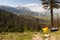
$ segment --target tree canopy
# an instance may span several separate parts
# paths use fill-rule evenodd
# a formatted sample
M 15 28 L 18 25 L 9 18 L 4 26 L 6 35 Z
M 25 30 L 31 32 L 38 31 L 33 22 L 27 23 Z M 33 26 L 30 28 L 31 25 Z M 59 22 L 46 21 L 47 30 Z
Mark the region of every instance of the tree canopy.
M 53 1 L 49 0 L 41 0 L 42 4 L 44 8 L 48 8 L 49 6 L 49 9 L 52 4 L 53 9 L 54 8 L 60 8 L 60 0 L 51 0 Z M 50 4 L 51 2 L 51 5 Z

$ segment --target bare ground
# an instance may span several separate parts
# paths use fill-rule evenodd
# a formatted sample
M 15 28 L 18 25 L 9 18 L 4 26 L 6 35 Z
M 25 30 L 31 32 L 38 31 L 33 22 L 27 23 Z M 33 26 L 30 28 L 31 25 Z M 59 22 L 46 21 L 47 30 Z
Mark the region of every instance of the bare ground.
M 43 34 L 37 33 L 36 35 L 35 33 L 32 39 L 33 40 L 47 40 L 45 39 L 47 38 L 42 37 L 45 35 Z M 50 35 L 47 39 L 49 40 L 60 40 L 60 35 L 52 34 L 48 34 Z

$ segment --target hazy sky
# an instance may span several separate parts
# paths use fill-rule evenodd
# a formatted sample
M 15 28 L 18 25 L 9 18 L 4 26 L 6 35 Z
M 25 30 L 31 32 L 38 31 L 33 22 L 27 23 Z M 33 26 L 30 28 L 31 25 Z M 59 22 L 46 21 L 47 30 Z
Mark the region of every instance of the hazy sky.
M 33 11 L 35 11 L 40 12 L 45 11 L 42 6 L 41 1 L 42 0 L 0 0 L 0 5 L 6 5 L 14 7 L 19 6 L 27 7 L 28 8 L 32 10 Z
M 40 4 L 41 4 L 40 1 L 41 0 L 0 0 L 0 5 L 5 5 L 16 6 L 24 5 L 33 3 Z
M 0 0 L 0 5 L 7 5 L 15 7 L 16 6 L 20 6 L 27 7 L 33 11 L 43 11 L 45 9 L 43 9 L 41 4 L 41 0 Z

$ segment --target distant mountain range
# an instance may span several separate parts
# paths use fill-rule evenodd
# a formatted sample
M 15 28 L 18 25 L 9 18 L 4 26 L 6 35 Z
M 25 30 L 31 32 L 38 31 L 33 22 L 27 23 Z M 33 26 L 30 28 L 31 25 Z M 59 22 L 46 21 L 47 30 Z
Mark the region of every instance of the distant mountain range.
M 2 5 L 0 5 L 0 9 L 10 12 L 11 12 L 18 15 L 25 15 L 32 16 L 36 16 L 34 17 L 39 16 L 41 18 L 50 18 L 50 13 L 46 12 L 42 13 L 38 12 L 34 12 L 32 11 L 28 8 L 19 6 L 17 7 L 13 7 Z M 56 17 L 56 14 L 53 15 Z
M 37 13 L 32 11 L 29 9 L 25 7 L 19 7 L 21 6 L 17 7 L 14 7 L 16 8 L 8 6 L 0 5 L 0 9 L 5 10 L 9 12 L 12 12 L 19 15 L 19 14 L 22 15 L 27 15 L 34 16 L 38 16 L 38 14 Z

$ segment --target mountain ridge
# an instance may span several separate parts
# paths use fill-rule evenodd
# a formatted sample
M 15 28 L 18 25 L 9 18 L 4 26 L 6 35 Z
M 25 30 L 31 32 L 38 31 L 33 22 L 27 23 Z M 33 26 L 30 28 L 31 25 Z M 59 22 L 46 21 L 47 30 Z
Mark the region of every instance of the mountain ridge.
M 11 12 L 22 15 L 27 15 L 38 16 L 38 14 L 37 13 L 25 8 L 26 7 L 20 7 L 19 9 L 15 7 L 5 6 L 0 6 L 0 9 L 5 10 L 9 12 Z

